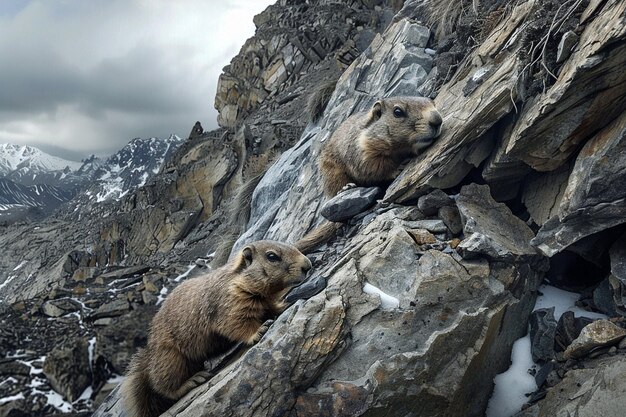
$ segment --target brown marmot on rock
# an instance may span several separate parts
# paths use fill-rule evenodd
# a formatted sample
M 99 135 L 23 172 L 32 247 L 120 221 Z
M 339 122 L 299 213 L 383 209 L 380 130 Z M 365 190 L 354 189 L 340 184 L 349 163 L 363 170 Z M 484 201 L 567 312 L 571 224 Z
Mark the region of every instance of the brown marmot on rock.
M 251 345 L 257 342 L 267 329 L 263 322 L 281 313 L 286 306 L 282 298 L 288 289 L 301 282 L 312 266 L 308 258 L 292 246 L 272 241 L 258 241 L 247 245 L 226 265 L 205 275 L 187 280 L 176 288 L 167 298 L 153 319 L 146 347 L 138 351 L 131 360 L 128 372 L 121 389 L 125 407 L 129 417 L 146 417 L 159 415 L 192 389 L 206 381 L 208 374 L 204 369 L 204 361 L 225 351 L 238 341 Z
M 431 99 L 420 97 L 392 97 L 376 101 L 370 110 L 352 115 L 341 124 L 323 147 L 319 159 L 320 170 L 323 177 L 324 192 L 328 196 L 335 196 L 346 184 L 353 183 L 359 186 L 370 186 L 381 185 L 394 179 L 398 174 L 398 168 L 406 158 L 417 155 L 419 151 L 431 145 L 440 132 L 443 119 Z

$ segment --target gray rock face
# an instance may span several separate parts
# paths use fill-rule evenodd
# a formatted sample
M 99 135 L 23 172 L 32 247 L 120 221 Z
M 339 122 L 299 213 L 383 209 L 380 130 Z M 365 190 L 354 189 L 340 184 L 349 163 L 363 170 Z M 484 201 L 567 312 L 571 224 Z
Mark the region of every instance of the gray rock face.
M 378 187 L 370 187 L 366 188 L 360 187 L 356 187 L 340 193 L 325 203 L 320 210 L 320 214 L 330 221 L 337 222 L 341 222 L 349 219 L 362 212 L 369 207 L 375 202 L 377 196 L 381 195 L 381 189 Z
M 623 168 L 626 163 L 626 113 L 623 113 L 620 117 L 600 132 L 583 147 L 577 158 L 560 204 L 558 216 L 551 217 L 542 227 L 533 242 L 543 253 L 550 256 L 582 238 L 625 222 L 626 216 L 626 176 Z

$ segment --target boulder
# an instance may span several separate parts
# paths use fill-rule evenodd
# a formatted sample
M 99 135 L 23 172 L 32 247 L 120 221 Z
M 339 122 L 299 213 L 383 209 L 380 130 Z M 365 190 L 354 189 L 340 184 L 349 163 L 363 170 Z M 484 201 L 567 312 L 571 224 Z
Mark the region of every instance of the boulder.
M 43 371 L 54 390 L 63 396 L 67 401 L 72 402 L 78 399 L 83 392 L 91 383 L 92 378 L 91 365 L 89 362 L 88 344 L 86 339 L 79 338 L 68 341 L 64 346 L 53 349 L 46 357 L 43 367 Z
M 335 222 L 341 222 L 349 219 L 362 212 L 373 204 L 382 191 L 377 187 L 357 187 L 346 190 L 340 193 L 326 202 L 320 210 L 320 214 L 330 221 Z
M 441 208 L 445 206 L 453 206 L 454 202 L 446 193 L 439 189 L 436 189 L 431 192 L 419 198 L 417 206 L 418 206 L 419 210 L 427 216 L 435 215 L 439 210 Z
M 594 349 L 599 347 L 615 345 L 619 343 L 626 335 L 626 329 L 620 327 L 607 320 L 598 320 L 589 324 L 583 328 L 580 334 L 567 348 L 564 353 L 564 358 L 579 358 L 590 352 Z
M 463 187 L 457 200 L 457 205 L 462 219 L 465 238 L 459 246 L 464 256 L 469 257 L 480 254 L 496 258 L 505 256 L 522 257 L 533 257 L 537 255 L 536 250 L 529 244 L 534 235 L 531 229 L 521 220 L 512 214 L 509 208 L 502 203 L 495 202 L 490 194 L 489 186 L 472 184 Z

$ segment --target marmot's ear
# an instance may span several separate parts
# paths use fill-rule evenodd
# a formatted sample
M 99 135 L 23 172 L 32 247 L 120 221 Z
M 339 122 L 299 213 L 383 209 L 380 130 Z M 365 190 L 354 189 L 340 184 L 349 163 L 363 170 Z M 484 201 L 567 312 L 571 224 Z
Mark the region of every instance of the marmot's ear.
M 368 125 L 380 119 L 382 115 L 383 109 L 383 101 L 381 100 L 377 100 L 372 107 L 369 113 L 369 116 L 367 124 Z
M 247 246 L 242 249 L 239 256 L 239 259 L 236 266 L 236 270 L 240 271 L 245 269 L 249 266 L 251 265 L 253 258 L 253 250 L 251 246 Z

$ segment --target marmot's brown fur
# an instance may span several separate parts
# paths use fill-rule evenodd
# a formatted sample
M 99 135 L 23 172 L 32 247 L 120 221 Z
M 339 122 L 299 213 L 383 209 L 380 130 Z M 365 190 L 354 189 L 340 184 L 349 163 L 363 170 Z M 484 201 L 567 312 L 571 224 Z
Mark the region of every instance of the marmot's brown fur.
M 190 279 L 177 287 L 167 298 L 153 319 L 146 348 L 138 351 L 131 361 L 127 377 L 121 388 L 124 404 L 129 417 L 148 417 L 159 415 L 185 394 L 206 380 L 208 372 L 204 371 L 204 361 L 225 351 L 236 342 L 243 342 L 250 345 L 256 343 L 267 329 L 262 323 L 280 313 L 286 308 L 281 298 L 289 288 L 301 282 L 311 267 L 311 262 L 293 246 L 271 241 L 259 241 L 247 245 L 225 266 L 200 277 Z
M 353 183 L 359 186 L 369 186 L 380 185 L 394 179 L 401 163 L 408 157 L 417 155 L 420 150 L 430 146 L 441 130 L 442 118 L 431 99 L 420 97 L 393 97 L 376 101 L 370 111 L 354 114 L 341 124 L 323 147 L 319 159 L 319 163 L 324 185 L 324 191 L 327 196 L 335 196 L 347 183 Z

